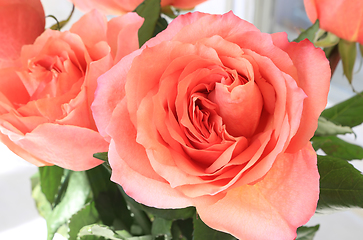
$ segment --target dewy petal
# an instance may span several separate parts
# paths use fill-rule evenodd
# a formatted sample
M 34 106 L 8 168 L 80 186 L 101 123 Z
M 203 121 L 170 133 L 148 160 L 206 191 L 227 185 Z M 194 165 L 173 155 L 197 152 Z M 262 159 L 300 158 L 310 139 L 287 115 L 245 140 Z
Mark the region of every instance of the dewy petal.
M 25 1 L 15 0 L 10 1 L 2 0 L 0 2 L 0 68 L 12 66 L 20 55 L 22 46 L 28 44 L 32 44 L 37 37 L 44 31 L 45 22 L 44 11 L 41 2 L 38 0 L 29 0 Z
M 316 154 L 309 142 L 302 150 L 293 154 L 283 154 L 278 157 L 272 168 L 264 178 L 264 179 L 254 185 L 247 185 L 229 190 L 224 198 L 214 203 L 209 197 L 197 199 L 195 204 L 199 215 L 206 224 L 215 229 L 228 232 L 240 239 L 257 240 L 288 240 L 296 238 L 296 229 L 307 222 L 314 213 L 319 195 L 319 176 L 316 164 Z
M 40 125 L 31 132 L 26 134 L 23 139 L 20 139 L 15 143 L 20 146 L 26 151 L 38 158 L 45 159 L 43 160 L 64 168 L 77 171 L 81 171 L 89 169 L 103 163 L 104 162 L 93 157 L 93 154 L 97 152 L 105 152 L 108 148 L 108 144 L 97 132 L 90 129 L 67 125 L 60 125 L 48 123 Z

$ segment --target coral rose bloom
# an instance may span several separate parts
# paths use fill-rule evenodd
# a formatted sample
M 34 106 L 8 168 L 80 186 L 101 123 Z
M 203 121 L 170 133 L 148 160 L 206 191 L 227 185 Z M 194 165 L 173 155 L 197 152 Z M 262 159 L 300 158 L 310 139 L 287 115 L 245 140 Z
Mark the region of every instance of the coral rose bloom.
M 11 66 L 15 64 L 20 55 L 21 47 L 26 44 L 32 44 L 37 37 L 44 31 L 45 19 L 44 11 L 40 0 L 0 0 L 0 68 Z
M 138 48 L 137 32 L 143 21 L 136 13 L 131 13 L 122 17 L 116 18 L 107 23 L 106 18 L 94 10 L 75 23 L 70 31 L 64 32 L 47 30 L 37 38 L 34 44 L 23 46 L 20 57 L 21 65 L 0 69 L 0 140 L 14 152 L 26 160 L 39 166 L 55 164 L 62 167 L 74 170 L 85 170 L 103 162 L 92 157 L 94 152 L 107 151 L 109 145 L 98 132 L 90 110 L 90 106 L 93 100 L 97 82 L 97 77 L 113 66 L 116 60 Z M 128 45 L 122 43 L 129 39 Z
M 88 11 L 92 9 L 97 9 L 101 11 L 106 14 L 124 14 L 124 13 L 133 11 L 145 0 L 70 0 L 76 7 L 83 11 Z M 161 6 L 167 6 L 171 5 L 177 8 L 186 9 L 192 9 L 197 5 L 207 0 L 161 0 Z
M 297 227 L 307 222 L 315 211 L 319 193 L 319 176 L 316 164 L 316 155 L 309 141 L 317 126 L 318 117 L 326 105 L 330 76 L 329 65 L 322 50 L 316 48 L 308 41 L 290 44 L 285 33 L 269 34 L 262 33 L 251 24 L 240 19 L 231 12 L 221 16 L 198 13 L 186 14 L 175 19 L 166 30 L 147 42 L 145 47 L 127 56 L 98 79 L 98 87 L 92 109 L 101 133 L 110 139 L 109 159 L 112 169 L 112 180 L 121 185 L 128 194 L 140 203 L 159 208 L 180 208 L 194 205 L 201 219 L 212 228 L 231 233 L 239 239 L 294 239 Z
M 363 1 L 359 0 L 304 0 L 304 2 L 307 14 L 310 20 L 314 22 L 319 18 L 320 28 L 333 33 L 339 37 L 346 40 L 363 44 Z

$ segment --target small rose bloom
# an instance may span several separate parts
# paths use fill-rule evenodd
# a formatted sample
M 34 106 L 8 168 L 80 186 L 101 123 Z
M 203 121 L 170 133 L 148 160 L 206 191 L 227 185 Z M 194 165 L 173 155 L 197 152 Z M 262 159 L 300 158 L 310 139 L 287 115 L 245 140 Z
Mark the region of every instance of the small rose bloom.
M 305 8 L 308 16 L 311 21 L 314 22 L 318 19 L 320 24 L 320 28 L 325 30 L 331 32 L 341 38 L 353 42 L 358 42 L 363 45 L 363 1 L 359 0 L 304 0 Z
M 108 151 L 108 144 L 98 132 L 91 113 L 90 106 L 93 100 L 97 82 L 97 77 L 109 69 L 122 57 L 138 48 L 137 32 L 143 21 L 135 12 L 113 19 L 109 23 L 105 17 L 96 11 L 92 11 L 84 16 L 76 23 L 72 27 L 70 31 L 63 32 L 46 30 L 32 45 L 23 45 L 20 56 L 20 66 L 14 66 L 0 69 L 0 139 L 12 151 L 26 160 L 38 166 L 55 164 L 64 168 L 75 170 L 83 170 L 91 168 L 103 162 L 92 157 L 94 152 Z
M 22 46 L 26 44 L 32 44 L 37 37 L 44 31 L 45 19 L 44 11 L 40 0 L 0 0 L 0 68 L 14 65 L 19 58 Z
M 97 9 L 101 11 L 106 14 L 114 14 L 118 15 L 133 11 L 145 0 L 70 0 L 77 8 L 83 11 L 88 11 L 92 9 Z M 161 0 L 161 6 L 167 6 L 171 5 L 177 8 L 184 9 L 192 9 L 197 5 L 207 0 Z
M 99 78 L 94 102 L 92 108 L 96 122 L 102 134 L 110 139 L 109 159 L 112 169 L 112 180 L 122 186 L 128 195 L 140 203 L 159 208 L 179 208 L 195 206 L 201 219 L 212 228 L 230 233 L 240 239 L 277 240 L 296 238 L 296 228 L 307 222 L 315 211 L 319 193 L 319 176 L 316 164 L 316 154 L 309 141 L 317 126 L 318 117 L 326 105 L 330 78 L 329 64 L 322 50 L 316 48 L 307 40 L 299 43 L 289 42 L 285 33 L 270 34 L 262 33 L 253 25 L 236 17 L 232 12 L 222 15 L 212 15 L 195 12 L 178 17 L 161 33 L 147 42 L 145 47 L 125 57 L 110 70 Z

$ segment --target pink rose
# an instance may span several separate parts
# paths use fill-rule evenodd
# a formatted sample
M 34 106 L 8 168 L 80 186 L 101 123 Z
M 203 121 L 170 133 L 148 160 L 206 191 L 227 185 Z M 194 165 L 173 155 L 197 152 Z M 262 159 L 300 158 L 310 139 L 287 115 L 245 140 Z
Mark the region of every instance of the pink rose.
M 76 7 L 83 11 L 88 11 L 92 9 L 97 9 L 101 11 L 106 14 L 124 14 L 124 13 L 133 11 L 145 0 L 70 0 Z M 197 5 L 207 0 L 161 0 L 161 6 L 167 6 L 171 5 L 177 8 L 184 9 L 192 9 Z
M 331 32 L 341 38 L 349 41 L 363 43 L 363 1 L 359 0 L 304 0 L 306 11 L 309 18 L 313 23 L 319 18 L 320 28 L 325 30 Z
M 0 68 L 14 65 L 20 55 L 21 47 L 26 44 L 32 44 L 37 37 L 44 31 L 45 21 L 44 11 L 40 0 L 0 0 Z
M 309 141 L 317 126 L 318 117 L 326 105 L 330 76 L 329 64 L 322 50 L 316 48 L 308 40 L 297 43 L 289 42 L 285 33 L 269 34 L 262 33 L 251 24 L 238 18 L 231 12 L 224 15 L 211 15 L 196 12 L 180 16 L 171 23 L 166 30 L 147 42 L 145 47 L 125 57 L 110 70 L 99 78 L 95 100 L 92 107 L 96 123 L 103 135 L 110 137 L 109 160 L 112 170 L 112 180 L 122 186 L 127 194 L 140 203 L 159 208 L 179 208 L 195 206 L 201 219 L 212 228 L 231 233 L 239 239 L 294 239 L 297 227 L 307 222 L 314 213 L 319 195 L 319 176 L 316 164 L 316 155 Z
M 84 16 L 76 23 L 72 27 L 70 31 L 63 32 L 47 30 L 31 45 L 23 45 L 20 57 L 21 66 L 14 66 L 0 69 L 0 139 L 12 151 L 26 160 L 38 166 L 55 164 L 64 168 L 75 170 L 83 170 L 91 168 L 103 162 L 92 157 L 94 152 L 108 151 L 108 144 L 98 132 L 91 113 L 90 106 L 94 98 L 94 93 L 97 83 L 97 77 L 112 67 L 119 59 L 138 48 L 138 41 L 137 32 L 143 21 L 135 12 L 108 21 L 105 17 L 96 11 L 92 11 Z

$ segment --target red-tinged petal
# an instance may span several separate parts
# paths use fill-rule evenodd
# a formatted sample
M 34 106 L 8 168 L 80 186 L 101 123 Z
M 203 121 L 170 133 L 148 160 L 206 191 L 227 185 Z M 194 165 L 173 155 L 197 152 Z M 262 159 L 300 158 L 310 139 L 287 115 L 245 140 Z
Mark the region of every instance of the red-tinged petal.
M 108 23 L 107 35 L 107 39 L 108 43 L 111 48 L 111 52 L 114 58 L 116 64 L 120 59 L 139 48 L 138 35 L 138 30 L 143 25 L 144 19 L 139 16 L 135 13 L 128 13 L 122 16 L 111 19 Z
M 307 39 L 298 43 L 291 43 L 284 50 L 288 53 L 292 60 L 298 71 L 297 85 L 304 91 L 307 96 L 304 100 L 303 110 L 299 128 L 296 134 L 292 140 L 288 149 L 289 152 L 293 152 L 298 150 L 313 136 L 317 126 L 318 118 L 325 107 L 327 103 L 327 95 L 329 90 L 331 73 L 328 60 L 326 58 L 324 52 L 319 49 L 316 49 Z
M 106 152 L 108 148 L 108 143 L 96 132 L 92 130 L 75 126 L 51 124 L 52 123 L 46 123 L 40 125 L 31 132 L 26 134 L 23 139 L 18 140 L 16 143 L 29 153 L 38 158 L 45 159 L 43 160 L 64 168 L 79 171 L 86 170 L 103 163 L 104 162 L 93 157 L 93 154 L 99 152 Z
M 259 240 L 269 240 L 294 239 L 296 236 L 296 229 L 307 222 L 314 213 L 319 195 L 319 176 L 316 164 L 316 155 L 309 142 L 303 149 L 296 153 L 292 154 L 283 154 L 279 156 L 271 169 L 264 179 L 254 185 L 245 185 L 228 191 L 225 197 L 215 203 L 207 197 L 196 200 L 195 204 L 199 215 L 206 224 L 215 229 L 228 232 L 240 239 Z
M 20 0 L 10 1 L 1 0 L 0 3 L 0 68 L 8 67 L 16 64 L 16 60 L 20 55 L 22 46 L 26 44 L 32 44 L 37 37 L 44 31 L 45 22 L 44 11 L 41 3 L 39 0 L 19 1 Z

